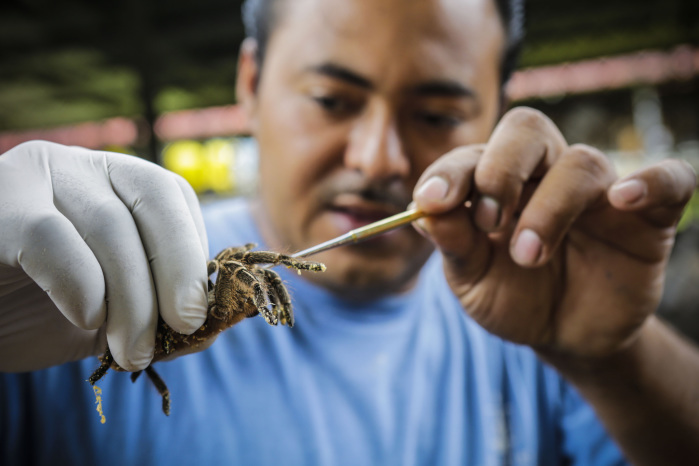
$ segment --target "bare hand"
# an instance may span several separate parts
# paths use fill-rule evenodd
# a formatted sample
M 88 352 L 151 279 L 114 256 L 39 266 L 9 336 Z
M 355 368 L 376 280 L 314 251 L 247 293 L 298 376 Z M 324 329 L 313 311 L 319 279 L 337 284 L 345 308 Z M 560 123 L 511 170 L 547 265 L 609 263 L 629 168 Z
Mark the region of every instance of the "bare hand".
M 537 111 L 518 107 L 504 116 L 487 145 L 459 148 L 445 155 L 429 167 L 418 182 L 414 196 L 417 206 L 432 216 L 422 219 L 418 225 L 443 253 L 447 280 L 469 314 L 488 331 L 508 340 L 533 346 L 541 350 L 583 357 L 608 355 L 629 343 L 656 308 L 661 296 L 666 263 L 673 243 L 675 227 L 695 187 L 695 173 L 687 163 L 677 160 L 666 160 L 619 180 L 607 157 L 592 147 L 580 145 L 569 146 L 553 123 Z

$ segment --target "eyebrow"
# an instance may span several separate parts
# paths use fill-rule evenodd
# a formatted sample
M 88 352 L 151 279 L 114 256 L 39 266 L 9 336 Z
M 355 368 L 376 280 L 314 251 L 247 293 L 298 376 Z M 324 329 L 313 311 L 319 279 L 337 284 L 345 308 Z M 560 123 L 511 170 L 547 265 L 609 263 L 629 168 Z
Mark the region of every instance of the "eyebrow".
M 430 97 L 454 97 L 475 98 L 476 94 L 473 90 L 456 81 L 448 80 L 436 80 L 419 84 L 414 88 L 413 92 L 419 96 Z
M 326 63 L 311 67 L 308 70 L 315 73 L 338 79 L 347 83 L 369 90 L 373 89 L 374 87 L 370 80 L 342 66 L 331 63 Z
M 421 83 L 411 89 L 411 93 L 421 97 L 452 97 L 475 98 L 476 94 L 474 90 L 456 81 L 452 80 L 439 79 Z M 309 66 L 308 71 L 341 80 L 349 84 L 354 85 L 369 90 L 375 89 L 373 83 L 365 77 L 341 65 L 333 63 L 325 63 L 310 67 Z

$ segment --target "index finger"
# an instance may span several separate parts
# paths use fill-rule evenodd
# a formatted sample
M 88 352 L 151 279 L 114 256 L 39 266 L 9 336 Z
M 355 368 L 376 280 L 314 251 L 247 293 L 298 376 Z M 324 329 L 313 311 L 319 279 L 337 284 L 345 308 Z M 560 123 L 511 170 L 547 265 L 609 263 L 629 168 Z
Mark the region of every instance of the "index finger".
M 475 170 L 475 187 L 481 199 L 477 202 L 474 220 L 483 231 L 491 231 L 509 223 L 519 204 L 525 183 L 543 174 L 563 152 L 567 146 L 564 138 L 554 124 L 544 115 L 538 111 L 520 106 L 505 115 L 494 131 Z

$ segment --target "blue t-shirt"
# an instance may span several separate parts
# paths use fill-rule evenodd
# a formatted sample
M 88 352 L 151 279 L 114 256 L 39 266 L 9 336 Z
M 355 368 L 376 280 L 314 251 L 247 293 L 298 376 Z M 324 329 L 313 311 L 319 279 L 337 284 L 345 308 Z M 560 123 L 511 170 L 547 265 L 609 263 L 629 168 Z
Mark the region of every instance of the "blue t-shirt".
M 0 464 L 141 465 L 217 464 L 260 465 L 541 465 L 567 464 L 592 465 L 624 464 L 623 458 L 589 407 L 555 372 L 542 364 L 530 349 L 502 341 L 484 331 L 467 317 L 445 283 L 437 255 L 423 269 L 417 286 L 407 294 L 390 296 L 367 305 L 351 304 L 297 277 L 293 271 L 278 268 L 293 297 L 296 327 L 269 327 L 260 316 L 246 320 L 222 334 L 209 350 L 153 365 L 171 389 L 172 413 L 168 418 L 162 413 L 160 396 L 145 375 L 132 384 L 129 374 L 110 371 L 100 383 L 106 424 L 100 424 L 92 388 L 86 380 L 98 364 L 96 357 L 32 373 L 0 375 Z M 231 199 L 204 207 L 211 252 L 250 242 L 263 243 L 244 202 Z

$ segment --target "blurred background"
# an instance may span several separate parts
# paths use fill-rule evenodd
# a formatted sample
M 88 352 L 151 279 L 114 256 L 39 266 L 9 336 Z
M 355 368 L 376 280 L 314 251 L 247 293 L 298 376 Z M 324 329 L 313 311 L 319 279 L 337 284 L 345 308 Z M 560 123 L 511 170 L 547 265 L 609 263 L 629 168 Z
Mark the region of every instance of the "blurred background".
M 249 195 L 255 191 L 257 160 L 255 144 L 248 134 L 246 121 L 235 102 L 234 91 L 237 51 L 244 34 L 240 14 L 241 0 L 191 0 L 99 2 L 83 0 L 4 0 L 0 5 L 0 154 L 25 140 L 38 139 L 134 154 L 149 159 L 185 176 L 204 201 L 221 196 Z M 644 164 L 669 157 L 683 158 L 699 169 L 699 2 L 692 0 L 590 0 L 583 2 L 528 0 L 526 10 L 526 39 L 520 67 L 507 87 L 512 104 L 536 107 L 551 117 L 571 143 L 582 142 L 604 149 L 623 175 Z M 695 197 L 685 213 L 671 263 L 661 314 L 686 334 L 699 342 L 699 197 Z

